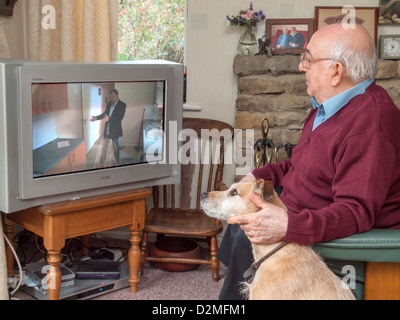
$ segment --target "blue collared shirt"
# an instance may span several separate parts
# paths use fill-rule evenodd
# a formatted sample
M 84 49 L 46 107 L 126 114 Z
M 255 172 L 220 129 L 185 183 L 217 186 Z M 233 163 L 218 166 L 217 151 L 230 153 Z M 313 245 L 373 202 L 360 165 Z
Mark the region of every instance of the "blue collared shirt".
M 361 94 L 365 93 L 366 89 L 373 83 L 374 79 L 367 79 L 355 86 L 325 101 L 319 105 L 314 97 L 310 98 L 314 109 L 318 109 L 315 120 L 314 119 L 313 131 L 320 125 L 331 117 L 335 114 L 341 109 L 354 97 Z

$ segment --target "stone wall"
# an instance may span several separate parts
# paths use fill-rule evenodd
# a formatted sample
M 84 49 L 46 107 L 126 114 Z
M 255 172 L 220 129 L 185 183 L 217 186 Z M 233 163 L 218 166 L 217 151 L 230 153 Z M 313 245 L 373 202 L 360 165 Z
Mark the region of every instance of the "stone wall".
M 237 55 L 234 60 L 233 71 L 238 79 L 238 94 L 236 104 L 237 111 L 235 129 L 255 129 L 255 140 L 262 138 L 261 123 L 264 118 L 268 118 L 270 125 L 268 137 L 276 144 L 297 144 L 306 118 L 312 107 L 310 99 L 307 93 L 305 74 L 298 71 L 299 56 L 288 55 L 269 58 L 265 56 L 253 56 Z M 389 60 L 379 60 L 378 65 L 379 70 L 376 79 L 378 84 L 385 88 L 396 104 L 400 109 L 400 62 Z M 249 145 L 243 133 L 242 145 L 243 154 L 250 155 Z M 283 149 L 278 153 L 280 161 L 287 158 L 287 154 Z

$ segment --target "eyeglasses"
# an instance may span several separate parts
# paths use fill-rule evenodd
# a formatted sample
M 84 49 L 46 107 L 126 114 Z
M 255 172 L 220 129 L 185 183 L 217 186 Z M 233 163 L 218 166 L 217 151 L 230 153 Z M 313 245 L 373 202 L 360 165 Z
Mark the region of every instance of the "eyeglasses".
M 309 63 L 312 62 L 322 61 L 326 60 L 330 60 L 334 61 L 333 59 L 329 58 L 306 58 L 306 57 L 305 53 L 302 53 L 300 57 L 300 62 L 302 63 L 302 67 L 305 69 L 308 69 L 309 67 Z

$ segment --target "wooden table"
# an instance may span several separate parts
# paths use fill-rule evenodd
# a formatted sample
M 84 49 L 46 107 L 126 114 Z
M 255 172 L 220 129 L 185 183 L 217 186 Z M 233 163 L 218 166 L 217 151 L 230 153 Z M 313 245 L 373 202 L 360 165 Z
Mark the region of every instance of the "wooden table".
M 48 262 L 50 266 L 48 275 L 49 293 L 50 300 L 59 300 L 61 284 L 61 272 L 58 265 L 61 261 L 60 253 L 65 244 L 65 239 L 79 237 L 124 226 L 127 226 L 131 234 L 130 242 L 131 246 L 128 254 L 130 273 L 129 281 L 132 293 L 136 293 L 140 279 L 139 272 L 141 253 L 139 246 L 141 239 L 140 234 L 145 225 L 145 199 L 152 195 L 150 190 L 144 188 L 135 190 L 127 191 L 92 197 L 74 201 L 66 201 L 32 208 L 8 215 L 4 215 L 4 228 L 6 236 L 11 240 L 13 236 L 13 224 L 16 223 L 36 234 L 43 237 L 44 245 L 48 252 Z M 9 277 L 13 274 L 14 259 L 10 249 L 7 247 L 7 261 Z

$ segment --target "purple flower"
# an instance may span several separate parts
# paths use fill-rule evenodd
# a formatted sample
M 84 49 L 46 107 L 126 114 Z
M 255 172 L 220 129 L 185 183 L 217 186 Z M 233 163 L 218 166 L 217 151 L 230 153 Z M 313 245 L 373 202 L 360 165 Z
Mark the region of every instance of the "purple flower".
M 242 25 L 256 26 L 257 23 L 261 20 L 265 20 L 265 16 L 263 12 L 263 10 L 255 11 L 254 12 L 253 5 L 254 7 L 253 2 L 250 2 L 250 4 L 249 9 L 245 10 L 240 10 L 239 14 L 237 16 L 233 16 L 233 14 L 231 17 L 227 16 L 227 20 L 228 20 L 227 24 L 229 25 L 244 26 Z

